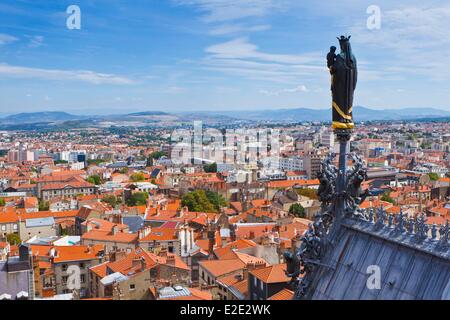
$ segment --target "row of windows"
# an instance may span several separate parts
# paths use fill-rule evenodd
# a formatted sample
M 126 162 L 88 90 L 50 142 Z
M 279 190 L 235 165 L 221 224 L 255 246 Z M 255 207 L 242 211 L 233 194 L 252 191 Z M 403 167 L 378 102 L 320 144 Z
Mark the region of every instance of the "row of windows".
M 7 230 L 7 226 L 6 224 L 2 224 L 1 227 L 1 231 L 5 231 Z M 18 229 L 18 225 L 17 224 L 13 224 L 13 230 L 17 230 Z
M 68 268 L 68 264 L 62 264 L 62 266 L 61 267 L 63 272 L 66 272 Z M 81 263 L 83 262 L 79 263 L 78 266 L 81 268 L 79 269 L 84 269 L 86 267 L 85 263 Z M 72 265 L 74 265 L 73 263 Z
M 84 192 L 88 189 L 70 189 L 66 190 L 62 190 L 44 191 L 44 193 L 45 195 L 50 194 L 58 195 L 59 194 L 70 194 L 82 192 Z M 91 188 L 90 187 L 89 192 L 93 192 L 93 189 Z
M 264 282 L 255 277 L 253 277 L 254 287 L 256 287 L 257 289 L 258 285 L 260 289 L 263 290 L 264 290 Z
M 84 284 L 86 281 L 86 276 L 85 274 L 81 274 L 80 277 L 80 283 Z M 62 285 L 67 285 L 68 276 L 62 276 Z
M 203 280 L 209 285 L 213 284 L 212 283 L 212 280 L 202 269 L 201 274 L 202 275 L 200 275 Z

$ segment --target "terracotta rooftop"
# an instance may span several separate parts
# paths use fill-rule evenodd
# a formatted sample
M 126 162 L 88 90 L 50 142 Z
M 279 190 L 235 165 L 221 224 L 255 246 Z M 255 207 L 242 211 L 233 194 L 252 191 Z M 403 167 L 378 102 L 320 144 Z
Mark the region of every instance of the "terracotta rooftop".
M 268 183 L 268 188 L 289 188 L 297 185 L 298 186 L 317 186 L 321 183 L 320 182 L 317 178 L 313 180 L 292 180 L 272 181 Z
M 248 272 L 251 274 L 262 281 L 266 283 L 272 283 L 289 282 L 290 278 L 286 276 L 285 272 L 283 272 L 287 269 L 286 264 L 276 264 L 278 265 L 273 265 L 268 267 L 256 269 Z
M 82 240 L 92 240 L 97 241 L 114 242 L 127 243 L 131 243 L 135 242 L 138 238 L 137 234 L 121 232 L 117 232 L 116 234 L 106 231 L 102 231 L 92 230 L 91 231 L 84 233 L 81 237 Z
M 200 261 L 199 264 L 212 275 L 217 278 L 228 274 L 245 268 L 247 266 L 239 259 L 233 259 L 229 260 L 214 260 Z
M 54 246 L 31 245 L 32 254 L 41 257 L 51 257 L 52 248 L 54 253 L 54 263 L 59 263 L 69 261 L 80 261 L 87 260 L 98 259 L 100 252 L 104 250 L 104 245 L 95 245 L 91 247 L 86 245 L 64 246 Z
M 284 288 L 284 289 L 280 291 L 272 296 L 267 299 L 269 300 L 292 300 L 294 295 L 294 292 L 286 288 Z

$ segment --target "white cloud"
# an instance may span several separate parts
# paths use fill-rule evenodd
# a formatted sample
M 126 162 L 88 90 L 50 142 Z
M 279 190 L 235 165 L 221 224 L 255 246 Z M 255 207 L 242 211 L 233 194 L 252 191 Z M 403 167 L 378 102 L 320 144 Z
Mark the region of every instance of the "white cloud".
M 199 0 L 173 0 L 176 4 L 194 6 L 203 14 L 202 19 L 208 23 L 229 21 L 252 17 L 262 17 L 276 10 L 284 9 L 284 1 L 276 0 Z
M 350 32 L 353 36 L 354 42 L 379 52 L 386 58 L 383 65 L 376 70 L 389 74 L 418 74 L 434 79 L 442 80 L 450 76 L 450 67 L 448 60 L 450 53 L 450 34 L 447 23 L 450 19 L 450 4 L 438 6 L 428 7 L 413 6 L 390 10 L 381 10 L 381 30 L 368 30 L 364 24 L 360 23 L 350 28 Z
M 209 32 L 212 35 L 224 35 L 240 33 L 249 32 L 256 32 L 265 31 L 271 29 L 271 26 L 266 24 L 260 25 L 248 26 L 241 24 L 224 24 L 226 25 L 221 25 L 214 28 Z
M 259 92 L 270 96 L 279 96 L 280 94 L 287 93 L 288 93 L 309 92 L 308 88 L 304 85 L 299 85 L 293 88 L 287 88 L 279 90 L 271 91 L 263 89 Z
M 100 73 L 88 70 L 66 70 L 50 69 L 34 68 L 19 66 L 15 66 L 7 64 L 0 64 L 0 75 L 15 78 L 24 78 L 48 80 L 63 81 L 78 81 L 87 82 L 93 84 L 107 84 L 122 85 L 135 83 L 134 81 L 128 78 L 112 74 Z
M 7 34 L 0 33 L 0 45 L 4 45 L 18 40 L 19 39 L 15 37 Z
M 247 38 L 239 38 L 219 44 L 211 46 L 205 49 L 206 52 L 214 55 L 215 57 L 225 59 L 253 59 L 263 61 L 291 64 L 299 64 L 317 62 L 319 58 L 318 53 L 312 53 L 301 55 L 272 54 L 263 52 L 255 45 L 249 42 Z
M 209 54 L 202 61 L 203 67 L 209 70 L 221 72 L 225 74 L 235 76 L 258 80 L 281 83 L 297 84 L 302 77 L 309 80 L 312 78 L 327 76 L 326 68 L 321 53 L 308 53 L 301 55 L 292 55 L 268 53 L 262 51 L 255 45 L 249 42 L 247 38 L 239 38 L 227 42 L 214 45 L 204 49 Z
M 265 31 L 271 29 L 271 25 L 267 24 L 263 24 L 259 21 L 255 23 L 255 18 L 259 20 L 264 17 L 275 12 L 286 10 L 288 1 L 284 0 L 195 0 L 172 0 L 175 4 L 182 5 L 191 6 L 197 9 L 201 14 L 201 20 L 207 24 L 211 25 L 209 32 L 210 35 L 217 36 L 248 33 Z M 245 20 L 245 23 L 240 22 Z
M 175 86 L 170 86 L 164 90 L 164 93 L 175 94 L 183 93 L 187 91 L 187 89 L 183 87 Z
M 36 48 L 42 46 L 44 42 L 44 37 L 42 36 L 32 36 L 29 43 L 29 47 Z

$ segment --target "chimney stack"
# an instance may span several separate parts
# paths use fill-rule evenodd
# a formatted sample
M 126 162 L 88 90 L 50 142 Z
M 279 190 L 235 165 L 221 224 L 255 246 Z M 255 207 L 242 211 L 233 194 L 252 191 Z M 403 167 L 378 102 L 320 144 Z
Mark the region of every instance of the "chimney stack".
M 160 249 L 159 256 L 163 257 L 167 257 L 167 248 L 164 247 Z
M 167 255 L 166 262 L 167 264 L 171 265 L 175 265 L 175 255 L 171 254 L 172 255 Z
M 146 267 L 146 263 L 144 258 L 142 257 L 135 257 L 132 262 L 132 266 L 135 267 L 140 267 L 142 272 L 143 271 L 144 271 Z
M 208 227 L 207 235 L 208 239 L 208 247 L 209 259 L 213 259 L 213 251 L 215 243 L 215 232 L 214 224 L 212 223 L 210 223 Z

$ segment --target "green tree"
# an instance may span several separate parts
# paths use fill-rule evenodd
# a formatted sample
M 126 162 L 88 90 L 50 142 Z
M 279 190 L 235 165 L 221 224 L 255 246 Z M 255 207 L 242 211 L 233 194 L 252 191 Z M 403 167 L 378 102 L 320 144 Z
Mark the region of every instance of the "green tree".
M 436 173 L 429 173 L 428 175 L 430 178 L 430 180 L 435 181 L 439 180 L 439 175 Z
M 223 196 L 216 192 L 208 191 L 206 191 L 206 195 L 208 199 L 213 205 L 217 211 L 218 212 L 219 212 L 221 207 L 225 207 L 229 204 L 227 202 L 223 197 Z
M 98 175 L 91 175 L 93 176 L 89 176 L 87 179 L 88 182 L 96 185 L 100 185 L 101 183 L 101 177 Z
M 130 177 L 130 180 L 134 182 L 141 182 L 145 180 L 145 177 L 143 173 L 139 172 L 137 172 L 133 173 Z
M 289 209 L 289 213 L 292 214 L 297 217 L 301 218 L 305 218 L 305 209 L 302 205 L 298 203 L 295 203 L 291 205 Z
M 14 233 L 11 233 L 6 235 L 7 241 L 10 245 L 17 245 L 21 244 L 21 240 L 19 235 Z
M 5 200 L 2 198 L 0 198 L 0 206 L 5 206 Z
M 38 205 L 39 211 L 48 211 L 49 209 L 49 205 L 50 205 L 48 201 L 40 200 Z
M 295 189 L 298 194 L 302 196 L 308 197 L 308 198 L 316 200 L 318 199 L 317 190 L 310 188 L 302 188 L 298 189 Z
M 154 164 L 154 160 L 157 159 L 159 159 L 164 156 L 168 156 L 167 155 L 165 152 L 161 151 L 157 151 L 150 154 L 147 159 L 147 166 L 152 166 Z
M 391 197 L 389 192 L 385 192 L 380 199 L 383 201 L 388 202 L 394 204 L 395 202 L 395 200 Z
M 204 167 L 203 167 L 205 172 L 208 173 L 216 173 L 217 171 L 217 163 L 213 162 L 215 163 L 204 165 Z
M 119 203 L 119 201 L 117 197 L 113 195 L 106 195 L 108 196 L 103 197 L 102 202 L 106 203 L 114 207 Z
M 219 208 L 210 200 L 204 190 L 196 190 L 185 194 L 182 198 L 182 202 L 181 200 L 182 206 L 188 207 L 189 211 L 198 212 L 218 212 Z M 210 196 L 212 199 L 213 197 L 211 194 Z M 220 200 L 219 201 L 220 204 Z
M 88 159 L 87 161 L 88 165 L 99 165 L 101 163 L 106 162 L 102 159 Z
M 144 192 L 137 192 L 135 193 L 134 193 L 126 200 L 126 204 L 129 206 L 136 206 L 145 205 L 148 198 L 148 193 Z

